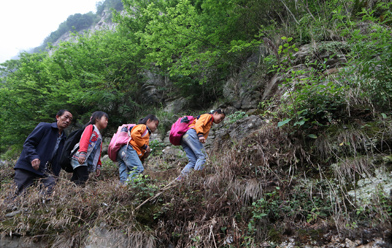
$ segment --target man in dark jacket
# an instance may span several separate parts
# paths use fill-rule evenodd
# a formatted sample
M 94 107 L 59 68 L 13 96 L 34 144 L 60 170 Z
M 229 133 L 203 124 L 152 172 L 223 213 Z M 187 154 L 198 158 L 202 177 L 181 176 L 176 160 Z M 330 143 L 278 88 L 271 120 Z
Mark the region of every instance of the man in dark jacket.
M 58 164 L 58 160 L 61 154 L 64 143 L 66 137 L 63 131 L 72 122 L 72 114 L 66 110 L 60 110 L 56 116 L 56 122 L 50 123 L 39 123 L 25 141 L 23 146 L 23 150 L 14 168 L 15 170 L 15 175 L 14 180 L 17 187 L 17 195 L 22 192 L 36 181 L 40 179 L 46 189 L 46 193 L 50 194 L 56 181 L 54 177 L 59 175 L 61 168 Z

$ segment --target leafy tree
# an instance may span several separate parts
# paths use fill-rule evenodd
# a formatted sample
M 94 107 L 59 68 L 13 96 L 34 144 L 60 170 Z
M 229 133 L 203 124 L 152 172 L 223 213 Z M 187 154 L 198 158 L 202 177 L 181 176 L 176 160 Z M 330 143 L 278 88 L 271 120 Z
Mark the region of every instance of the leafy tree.
M 4 149 L 3 145 L 8 145 L 21 144 L 37 123 L 41 121 L 46 121 L 53 120 L 54 115 L 51 116 L 52 110 L 47 104 L 47 100 L 50 96 L 51 88 L 47 81 L 46 75 L 40 71 L 44 70 L 43 62 L 47 56 L 47 53 L 35 54 L 22 53 L 18 63 L 6 63 L 3 71 L 7 71 L 7 77 L 3 78 L 3 83 L 0 89 L 0 93 L 1 99 L 8 99 L 1 102 L 1 109 L 0 120 L 2 145 L 1 149 Z
M 5 75 L 0 93 L 2 98 L 7 100 L 2 102 L 0 125 L 3 144 L 14 144 L 21 145 L 28 134 L 39 121 L 52 121 L 55 114 L 60 108 L 68 108 L 76 117 L 88 115 L 95 110 L 102 110 L 109 113 L 111 123 L 117 125 L 122 122 L 129 121 L 129 118 L 136 116 L 140 109 L 140 87 L 137 80 L 135 65 L 132 60 L 132 44 L 121 38 L 121 34 L 103 31 L 90 35 L 77 35 L 78 42 L 63 42 L 54 52 L 50 58 L 47 53 L 33 54 L 23 53 L 18 63 L 6 63 L 1 73 Z
M 83 105 L 82 111 L 88 109 L 95 108 L 103 110 L 116 115 L 117 111 L 121 110 L 118 105 L 125 104 L 136 111 L 139 107 L 134 103 L 133 97 L 137 99 L 140 97 L 137 79 L 135 68 L 136 67 L 132 60 L 132 44 L 129 44 L 127 40 L 122 39 L 120 33 L 116 33 L 104 31 L 100 31 L 91 36 L 87 35 L 79 35 L 77 43 L 70 42 L 62 43 L 60 47 L 52 57 L 54 69 L 52 69 L 60 80 L 63 80 L 61 91 L 68 91 L 71 97 L 67 102 L 80 108 Z

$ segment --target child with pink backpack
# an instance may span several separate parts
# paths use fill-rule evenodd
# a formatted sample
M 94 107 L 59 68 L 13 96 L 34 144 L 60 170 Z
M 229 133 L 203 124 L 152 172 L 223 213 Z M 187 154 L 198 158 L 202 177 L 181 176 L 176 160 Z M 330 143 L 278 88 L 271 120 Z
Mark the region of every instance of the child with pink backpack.
M 205 143 L 213 123 L 218 124 L 225 118 L 225 114 L 223 110 L 217 109 L 218 110 L 213 110 L 209 113 L 201 115 L 196 119 L 194 119 L 188 123 L 188 129 L 181 139 L 181 144 L 189 160 L 188 164 L 185 166 L 177 180 L 182 180 L 182 177 L 187 175 L 191 170 L 201 170 L 205 167 L 203 165 L 206 160 L 206 153 L 203 144 Z
M 123 185 L 128 181 L 133 181 L 136 176 L 144 171 L 144 168 L 142 162 L 145 158 L 147 158 L 150 152 L 149 141 L 150 134 L 156 130 L 158 126 L 159 122 L 156 116 L 150 114 L 145 117 L 139 120 L 138 124 L 134 125 L 130 124 L 130 131 L 128 128 L 127 133 L 129 133 L 129 139 L 126 144 L 123 144 L 117 153 L 115 158 L 118 162 L 119 166 L 119 173 L 120 181 Z M 113 156 L 110 154 L 114 152 L 110 149 L 113 139 L 115 138 L 116 134 L 112 138 L 111 144 L 109 146 L 109 157 L 113 160 Z M 123 127 L 127 125 L 123 125 Z

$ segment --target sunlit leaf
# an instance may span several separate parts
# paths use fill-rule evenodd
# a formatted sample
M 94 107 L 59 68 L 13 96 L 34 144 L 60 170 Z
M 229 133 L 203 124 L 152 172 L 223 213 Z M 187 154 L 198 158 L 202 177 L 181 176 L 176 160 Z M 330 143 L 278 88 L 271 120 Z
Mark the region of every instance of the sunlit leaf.
M 284 126 L 285 125 L 291 121 L 292 120 L 288 118 L 288 119 L 283 120 L 285 121 L 278 122 L 278 127 Z

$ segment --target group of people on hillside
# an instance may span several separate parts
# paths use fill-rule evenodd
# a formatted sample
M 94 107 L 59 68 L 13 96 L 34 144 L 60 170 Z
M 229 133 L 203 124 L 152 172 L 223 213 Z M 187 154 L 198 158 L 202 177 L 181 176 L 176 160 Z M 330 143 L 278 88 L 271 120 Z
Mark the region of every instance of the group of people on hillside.
M 64 131 L 73 120 L 73 116 L 69 110 L 60 110 L 56 115 L 56 122 L 50 123 L 39 123 L 26 139 L 23 146 L 23 150 L 14 168 L 15 172 L 14 181 L 17 187 L 16 194 L 21 194 L 30 186 L 38 181 L 43 185 L 45 194 L 50 195 L 61 170 L 59 161 L 66 138 Z M 99 177 L 101 168 L 102 138 L 101 131 L 108 126 L 109 115 L 101 111 L 97 111 L 91 114 L 90 120 L 86 125 L 79 141 L 75 146 L 71 161 L 73 172 L 71 181 L 78 185 L 84 186 L 89 177 L 90 173 L 95 172 Z M 159 120 L 155 115 L 150 114 L 139 120 L 138 124 L 129 131 L 131 137 L 129 143 L 121 147 L 117 154 L 120 183 L 125 184 L 133 181 L 135 177 L 144 171 L 143 162 L 148 156 L 151 150 L 149 144 L 150 135 L 158 128 Z M 203 144 L 205 143 L 213 123 L 218 124 L 225 118 L 225 113 L 220 109 L 201 115 L 189 124 L 189 129 L 182 137 L 181 144 L 189 161 L 176 180 L 181 180 L 193 170 L 203 170 L 206 159 L 206 153 Z

